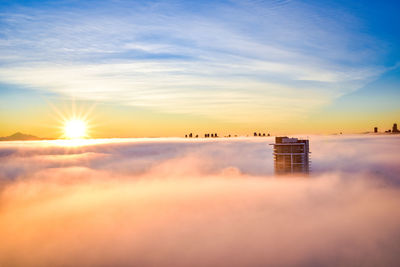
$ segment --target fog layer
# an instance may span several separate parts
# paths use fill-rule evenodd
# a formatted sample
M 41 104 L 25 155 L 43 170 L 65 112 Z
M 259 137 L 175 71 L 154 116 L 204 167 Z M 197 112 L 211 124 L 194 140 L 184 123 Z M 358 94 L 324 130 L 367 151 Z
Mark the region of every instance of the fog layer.
M 161 139 L 103 140 L 76 147 L 57 142 L 4 142 L 0 144 L 0 265 L 17 266 L 244 266 L 398 266 L 400 262 L 400 208 L 399 165 L 400 138 L 385 136 L 338 136 L 334 137 L 311 137 L 312 173 L 307 177 L 286 177 L 273 175 L 272 149 L 268 144 L 274 141 L 270 138 L 201 140 Z

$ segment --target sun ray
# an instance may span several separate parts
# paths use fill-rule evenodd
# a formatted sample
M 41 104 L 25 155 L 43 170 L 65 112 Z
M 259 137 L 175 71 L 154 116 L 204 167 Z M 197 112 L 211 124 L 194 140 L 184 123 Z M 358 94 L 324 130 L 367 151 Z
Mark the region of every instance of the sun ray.
M 46 101 L 52 110 L 53 111 L 54 123 L 53 127 L 57 128 L 59 132 L 59 135 L 57 139 L 63 139 L 68 142 L 72 142 L 72 140 L 74 144 L 81 144 L 85 140 L 93 138 L 93 129 L 97 127 L 97 125 L 94 121 L 93 114 L 97 103 L 89 103 L 82 101 L 76 102 L 74 98 L 69 101 L 63 101 L 56 103 L 50 101 Z M 82 142 L 74 142 L 78 140 L 82 140 Z

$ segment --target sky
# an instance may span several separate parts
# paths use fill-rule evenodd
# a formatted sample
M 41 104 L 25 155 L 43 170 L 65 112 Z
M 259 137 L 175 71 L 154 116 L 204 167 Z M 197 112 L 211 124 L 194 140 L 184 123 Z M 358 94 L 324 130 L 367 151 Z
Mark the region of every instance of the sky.
M 10 135 L 18 131 L 43 137 L 56 138 L 62 136 L 62 118 L 72 117 L 77 108 L 90 121 L 91 137 L 137 137 L 182 136 L 190 132 L 248 135 L 254 131 L 281 134 L 357 133 L 371 131 L 376 125 L 382 131 L 391 128 L 392 124 L 399 121 L 400 49 L 400 19 L 397 13 L 400 7 L 396 1 L 205 1 L 66 1 L 0 1 L 0 136 Z
M 272 147 L 265 144 L 274 138 L 201 139 L 159 138 L 92 139 L 79 146 L 68 146 L 69 140 L 7 142 L 0 142 L 0 265 L 9 266 L 389 266 L 400 266 L 400 216 L 398 210 L 400 203 L 399 156 L 400 140 L 397 136 L 379 135 L 347 135 L 327 136 L 315 135 L 310 137 L 312 163 L 310 176 L 273 176 Z

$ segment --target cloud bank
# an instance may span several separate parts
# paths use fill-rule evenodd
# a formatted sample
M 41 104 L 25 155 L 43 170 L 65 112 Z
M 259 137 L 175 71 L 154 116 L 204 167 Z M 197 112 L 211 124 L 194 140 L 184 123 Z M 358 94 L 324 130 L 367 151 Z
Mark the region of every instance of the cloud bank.
M 174 139 L 97 140 L 85 146 L 67 147 L 55 142 L 5 142 L 0 145 L 0 171 L 2 184 L 0 196 L 0 265 L 13 266 L 266 266 L 399 266 L 400 218 L 398 211 L 400 203 L 399 173 L 400 167 L 398 156 L 400 141 L 397 137 L 339 136 L 335 137 L 310 137 L 314 172 L 308 177 L 273 177 L 271 148 L 267 144 L 273 140 L 267 138 L 253 139 L 188 140 Z

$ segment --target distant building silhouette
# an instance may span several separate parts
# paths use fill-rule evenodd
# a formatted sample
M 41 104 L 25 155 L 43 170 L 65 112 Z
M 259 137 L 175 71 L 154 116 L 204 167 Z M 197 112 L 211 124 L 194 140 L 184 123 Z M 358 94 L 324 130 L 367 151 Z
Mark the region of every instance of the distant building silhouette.
M 378 133 L 378 127 L 374 127 L 374 133 Z
M 274 163 L 275 173 L 279 174 L 292 173 L 309 173 L 309 140 L 300 140 L 296 138 L 290 138 L 286 137 L 276 137 L 273 146 Z
M 397 127 L 397 123 L 394 123 L 392 128 L 392 132 L 395 133 L 399 133 L 400 132 Z

